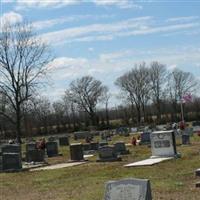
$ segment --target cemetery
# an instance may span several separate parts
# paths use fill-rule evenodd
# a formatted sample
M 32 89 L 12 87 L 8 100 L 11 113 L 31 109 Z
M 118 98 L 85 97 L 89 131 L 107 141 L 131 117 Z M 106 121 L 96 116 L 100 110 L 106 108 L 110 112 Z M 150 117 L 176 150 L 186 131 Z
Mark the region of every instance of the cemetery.
M 76 200 L 80 199 L 89 200 L 98 200 L 102 199 L 109 200 L 123 200 L 142 199 L 146 200 L 159 199 L 179 199 L 184 200 L 189 199 L 195 199 L 199 193 L 199 175 L 200 153 L 200 137 L 195 133 L 191 136 L 189 145 L 182 145 L 182 138 L 176 139 L 173 131 L 153 131 L 150 135 L 150 146 L 137 144 L 136 146 L 130 145 L 131 137 L 123 136 L 117 133 L 112 136 L 110 141 L 103 142 L 103 145 L 98 145 L 101 140 L 101 136 L 94 136 L 92 143 L 85 143 L 84 139 L 74 140 L 73 135 L 67 137 L 68 145 L 59 145 L 54 141 L 49 142 L 49 138 L 46 138 L 46 150 L 38 150 L 36 146 L 37 142 L 33 142 L 21 145 L 21 147 L 16 145 L 3 145 L 1 148 L 0 166 L 1 168 L 0 179 L 3 183 L 0 187 L 3 199 L 9 199 L 14 198 L 12 191 L 16 183 L 18 190 L 18 199 L 27 199 L 27 194 L 23 193 L 28 190 L 28 195 L 39 200 L 39 195 L 43 195 L 43 199 L 71 199 Z M 94 155 L 85 157 L 84 151 L 93 150 Z M 145 164 L 144 160 L 154 160 L 151 164 Z M 29 167 L 23 164 L 29 162 Z M 31 167 L 31 162 L 36 164 Z M 136 163 L 135 168 L 132 168 L 134 163 Z M 143 163 L 138 165 L 141 161 Z M 13 183 L 13 176 L 15 178 Z
M 180 0 L 176 1 L 94 0 L 0 0 L 0 200 L 200 200 L 200 36 L 200 1 Z

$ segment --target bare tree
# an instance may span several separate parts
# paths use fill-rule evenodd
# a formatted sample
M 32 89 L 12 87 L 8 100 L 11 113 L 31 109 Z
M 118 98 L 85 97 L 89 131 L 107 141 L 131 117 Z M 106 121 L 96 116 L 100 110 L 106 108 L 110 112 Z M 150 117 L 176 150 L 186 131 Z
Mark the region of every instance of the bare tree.
M 165 88 L 167 75 L 167 71 L 165 65 L 164 65 L 160 63 L 155 61 L 156 62 L 152 62 L 150 66 L 150 76 L 151 90 L 152 94 L 151 97 L 156 107 L 157 111 L 157 119 L 159 123 L 161 120 L 161 101 L 163 97 Z
M 71 82 L 70 87 L 69 89 L 71 98 L 74 103 L 78 105 L 79 108 L 84 110 L 90 117 L 92 124 L 92 125 L 96 125 L 96 105 L 98 104 L 106 89 L 106 87 L 102 85 L 101 81 L 97 80 L 90 76 L 85 76 L 81 78 Z
M 144 117 L 145 119 L 145 108 L 150 98 L 149 95 L 150 91 L 149 76 L 149 69 L 146 67 L 145 63 L 140 63 L 142 64 L 137 65 L 130 71 L 126 73 L 120 77 L 116 80 L 115 84 L 120 87 L 120 88 L 126 95 L 128 101 L 130 102 L 132 110 L 132 121 L 134 121 L 134 109 L 136 106 L 137 114 L 137 120 L 139 124 L 141 121 L 141 115 L 143 110 Z
M 185 72 L 181 70 L 177 69 L 175 69 L 169 74 L 168 79 L 168 89 L 169 97 L 172 103 L 174 110 L 175 115 L 177 112 L 177 108 L 178 104 L 181 100 L 184 95 L 188 93 L 194 93 L 196 89 L 197 83 L 197 82 L 194 76 L 189 72 Z
M 51 57 L 48 46 L 44 43 L 34 34 L 30 25 L 23 23 L 12 26 L 10 25 L 4 25 L 0 34 L 0 89 L 8 100 L 15 114 L 14 120 L 5 112 L 0 113 L 16 124 L 16 135 L 18 142 L 21 142 L 21 134 L 22 104 L 26 101 L 31 98 L 32 94 L 36 91 L 36 89 L 42 82 L 42 78 L 46 75 L 47 69 L 47 63 L 51 62 Z

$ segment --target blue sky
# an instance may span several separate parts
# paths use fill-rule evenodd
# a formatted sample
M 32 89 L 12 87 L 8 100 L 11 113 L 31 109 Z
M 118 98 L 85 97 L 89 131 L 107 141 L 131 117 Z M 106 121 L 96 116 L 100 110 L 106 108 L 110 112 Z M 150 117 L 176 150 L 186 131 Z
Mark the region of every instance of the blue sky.
M 71 81 L 84 75 L 91 75 L 100 80 L 109 87 L 115 96 L 120 92 L 114 84 L 115 79 L 132 68 L 134 64 L 144 61 L 148 63 L 155 60 L 165 64 L 170 71 L 176 67 L 194 74 L 200 81 L 200 2 L 196 1 L 180 1 L 173 0 L 163 1 L 103 0 L 45 0 L 18 0 L 14 1 L 10 0 L 2 0 L 0 17 L 1 21 L 8 19 L 13 23 L 24 21 L 29 21 L 33 23 L 34 29 L 43 40 L 50 43 L 55 59 L 51 65 L 51 69 L 52 85 L 43 92 L 55 100 L 61 97 Z

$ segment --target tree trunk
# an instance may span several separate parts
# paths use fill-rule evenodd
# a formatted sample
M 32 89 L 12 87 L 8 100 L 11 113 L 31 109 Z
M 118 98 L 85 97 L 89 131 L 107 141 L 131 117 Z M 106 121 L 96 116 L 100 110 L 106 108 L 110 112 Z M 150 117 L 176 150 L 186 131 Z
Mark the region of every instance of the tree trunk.
M 21 144 L 22 143 L 21 138 L 21 112 L 20 105 L 17 105 L 16 114 L 16 137 L 17 143 Z
M 157 120 L 159 124 L 161 121 L 161 112 L 160 101 L 161 100 L 157 99 L 156 108 L 157 106 Z
M 90 117 L 92 124 L 92 126 L 95 126 L 97 122 L 96 120 L 96 116 L 93 112 L 92 114 L 91 112 Z
M 108 128 L 110 125 L 109 120 L 109 116 L 108 107 L 106 103 L 106 123 Z
M 135 118 L 134 111 L 134 105 L 131 101 L 131 108 L 132 122 L 133 126 L 134 124 L 134 116 Z
M 137 120 L 139 126 L 141 122 L 141 115 L 140 106 L 136 106 L 137 112 Z

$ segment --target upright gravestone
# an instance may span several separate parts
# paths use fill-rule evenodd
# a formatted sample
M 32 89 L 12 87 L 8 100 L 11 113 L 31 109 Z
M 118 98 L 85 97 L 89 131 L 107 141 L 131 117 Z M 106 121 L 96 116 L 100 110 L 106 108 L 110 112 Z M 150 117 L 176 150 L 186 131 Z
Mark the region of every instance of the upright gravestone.
M 121 161 L 121 156 L 120 158 L 116 152 L 115 153 L 114 147 L 110 146 L 102 146 L 104 147 L 100 147 L 99 150 L 99 160 L 98 158 L 97 162 L 117 161 Z
M 21 146 L 18 144 L 5 144 L 3 145 L 2 146 L 1 150 L 3 155 L 4 152 L 5 153 L 19 153 L 21 156 Z
M 97 142 L 92 142 L 90 143 L 91 147 L 91 150 L 97 151 L 99 147 L 99 143 Z
M 36 142 L 34 143 L 30 143 L 26 144 L 26 152 L 30 151 L 35 150 L 37 149 Z
M 17 171 L 22 169 L 22 164 L 21 157 L 20 153 L 3 153 L 2 156 L 2 170 L 5 171 L 14 171 L 18 170 Z
M 69 138 L 66 136 L 61 136 L 63 137 L 59 137 L 59 142 L 60 146 L 68 146 L 69 144 Z
M 190 144 L 190 135 L 192 135 L 192 131 L 191 128 L 187 127 L 186 127 L 184 131 L 183 129 L 182 136 L 182 143 L 183 145 L 187 145 Z
M 58 143 L 55 141 L 51 141 L 53 142 L 46 142 L 46 150 L 48 157 L 58 156 Z
M 124 155 L 129 153 L 129 150 L 126 149 L 126 146 L 124 142 L 120 141 L 121 142 L 116 142 L 114 145 L 114 149 L 117 154 L 119 154 Z
M 70 147 L 70 152 L 71 160 L 74 161 L 79 161 L 84 160 L 83 153 L 83 148 L 81 143 L 73 143 L 75 144 L 71 144 Z
M 37 149 L 37 147 L 36 142 L 34 143 L 30 143 L 26 144 L 26 162 L 44 162 L 45 152 L 45 150 Z
M 151 132 L 144 132 L 140 134 L 142 135 L 141 136 L 140 145 L 146 144 L 150 144 L 151 143 L 150 136 Z
M 151 137 L 151 145 L 152 157 L 172 157 L 177 156 L 176 145 L 175 137 L 174 132 L 175 131 L 155 131 L 157 132 L 153 132 L 150 137 Z
M 150 181 L 146 179 L 123 179 L 125 180 L 114 181 L 110 181 L 106 184 L 106 188 L 104 200 L 152 200 L 151 189 L 150 185 Z
M 21 151 L 21 146 L 17 144 L 5 144 L 1 146 L 1 159 L 0 157 L 1 163 L 1 167 L 0 165 L 1 170 L 6 171 L 13 171 L 20 170 L 22 168 Z
M 26 152 L 26 161 L 29 162 L 44 162 L 45 158 L 45 151 L 40 149 L 33 149 L 35 150 L 30 150 Z

